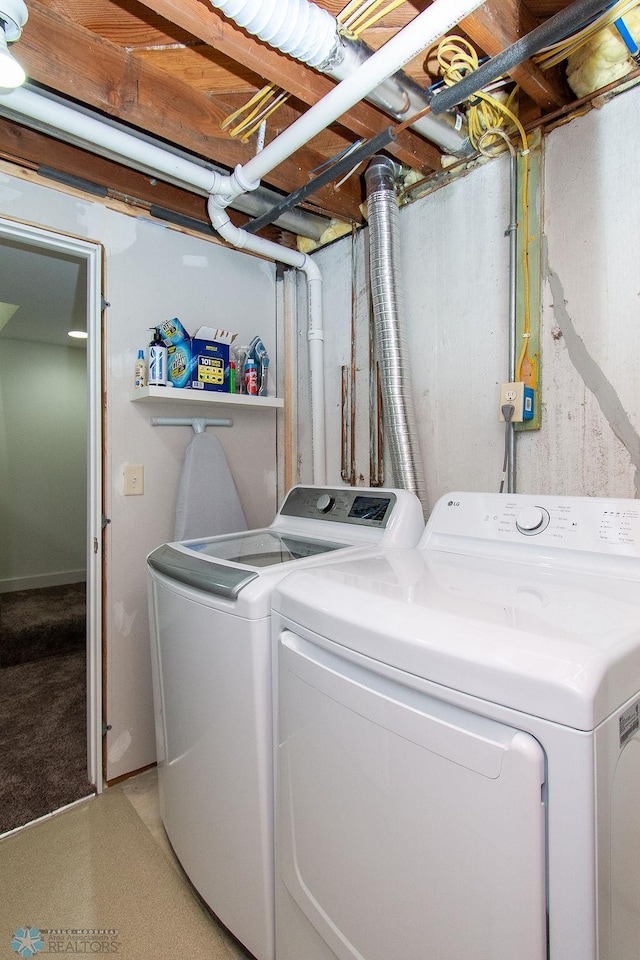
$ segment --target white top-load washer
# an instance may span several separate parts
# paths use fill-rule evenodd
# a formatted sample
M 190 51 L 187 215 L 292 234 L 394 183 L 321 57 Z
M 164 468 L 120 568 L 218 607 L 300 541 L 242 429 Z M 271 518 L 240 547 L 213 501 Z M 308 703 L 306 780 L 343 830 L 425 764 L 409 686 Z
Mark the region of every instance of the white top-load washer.
M 274 591 L 272 625 L 278 673 L 276 912 L 277 960 L 561 960 L 637 960 L 640 955 L 640 502 L 630 500 L 454 493 L 438 501 L 417 550 L 386 552 L 293 573 Z
M 274 953 L 273 756 L 270 627 L 271 590 L 290 570 L 326 562 L 327 558 L 369 550 L 381 544 L 402 547 L 415 545 L 424 529 L 423 509 L 415 495 L 402 490 L 296 486 L 290 491 L 270 528 L 161 546 L 148 556 L 152 660 L 161 817 L 172 845 L 189 878 L 206 903 L 234 935 L 259 960 L 272 960 Z

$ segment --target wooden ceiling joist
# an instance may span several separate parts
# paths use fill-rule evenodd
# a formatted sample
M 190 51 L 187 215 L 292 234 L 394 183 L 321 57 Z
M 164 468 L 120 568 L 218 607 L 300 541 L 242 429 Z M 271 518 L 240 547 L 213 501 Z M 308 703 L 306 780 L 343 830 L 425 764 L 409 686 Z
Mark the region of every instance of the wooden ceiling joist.
M 230 139 L 219 132 L 219 124 L 225 115 L 212 99 L 167 73 L 134 57 L 127 52 L 52 11 L 36 0 L 30 0 L 29 29 L 24 31 L 20 44 L 21 62 L 32 79 L 194 153 L 231 168 L 248 160 L 252 154 L 252 147 Z M 327 158 L 306 146 L 280 165 L 265 180 L 289 193 L 292 183 L 298 186 L 307 181 L 307 171 L 323 163 Z M 359 184 L 348 180 L 338 192 L 327 186 L 313 195 L 315 203 L 347 218 L 359 218 L 358 206 L 361 198 Z
M 285 89 L 304 104 L 312 106 L 336 86 L 333 81 L 309 69 L 275 50 L 248 36 L 211 6 L 195 0 L 140 0 L 144 5 L 259 75 Z M 403 131 L 388 149 L 398 160 L 418 170 L 425 169 L 438 170 L 441 166 L 439 150 L 411 131 Z M 342 115 L 339 122 L 357 137 L 371 138 L 395 121 L 374 106 L 361 102 Z
M 31 79 L 72 102 L 87 106 L 166 143 L 228 169 L 247 162 L 258 147 L 255 133 L 245 144 L 220 128 L 224 119 L 241 108 L 268 83 L 288 91 L 289 97 L 265 124 L 267 145 L 335 88 L 337 82 L 283 54 L 244 31 L 205 0 L 28 0 L 29 18 L 15 52 Z M 264 177 L 264 183 L 289 195 L 359 139 L 369 140 L 397 122 L 376 106 L 362 100 Z M 574 0 L 486 0 L 455 29 L 472 43 L 481 59 L 496 56 Z M 522 123 L 542 120 L 577 103 L 564 77 L 564 66 L 543 72 L 530 58 L 512 69 L 511 76 L 522 90 L 517 106 Z M 362 222 L 360 205 L 364 197 L 363 164 L 337 188 L 334 183 L 319 189 L 305 201 L 305 207 L 338 219 Z M 442 169 L 442 150 L 408 127 L 385 150 L 424 175 Z M 384 14 L 365 28 L 361 38 L 375 51 L 423 11 L 434 0 L 406 0 Z M 417 51 L 404 70 L 425 91 L 440 75 L 432 50 Z M 86 154 L 63 151 L 66 165 L 78 163 L 80 178 L 92 167 L 88 145 Z M 335 18 L 344 7 L 347 0 L 311 0 Z M 17 121 L 17 136 L 26 146 L 26 126 Z M 43 150 L 48 157 L 59 141 L 49 139 Z M 195 208 L 202 210 L 202 199 L 193 194 Z M 126 182 L 127 176 L 118 171 L 118 182 Z

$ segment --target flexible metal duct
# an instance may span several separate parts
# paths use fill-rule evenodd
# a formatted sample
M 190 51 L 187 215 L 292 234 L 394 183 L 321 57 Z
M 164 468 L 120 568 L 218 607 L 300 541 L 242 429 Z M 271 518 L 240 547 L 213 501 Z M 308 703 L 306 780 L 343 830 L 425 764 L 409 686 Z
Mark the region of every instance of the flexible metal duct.
M 392 161 L 384 157 L 375 157 L 365 173 L 368 206 L 371 285 L 377 350 L 379 362 L 384 415 L 392 464 L 393 481 L 395 485 L 413 492 L 418 496 L 427 515 L 427 502 L 423 463 L 418 442 L 406 340 L 399 254 L 399 220 L 395 184 L 398 168 Z
M 335 18 L 310 0 L 209 0 L 213 6 L 248 32 L 277 49 L 341 82 L 373 55 L 373 51 L 363 42 L 342 34 Z M 367 93 L 366 98 L 400 122 L 428 107 L 432 96 L 401 70 Z M 461 157 L 472 156 L 475 152 L 467 135 L 465 123 L 458 114 L 445 114 L 436 118 L 428 114 L 411 125 L 417 132 L 437 145 L 446 152 Z

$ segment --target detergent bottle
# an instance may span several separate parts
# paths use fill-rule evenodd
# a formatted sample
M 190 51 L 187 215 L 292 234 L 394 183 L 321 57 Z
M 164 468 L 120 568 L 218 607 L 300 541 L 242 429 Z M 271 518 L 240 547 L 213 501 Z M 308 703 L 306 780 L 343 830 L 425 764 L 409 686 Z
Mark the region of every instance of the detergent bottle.
M 154 336 L 148 347 L 148 382 L 149 386 L 166 386 L 167 382 L 167 348 L 157 327 L 151 328 L 154 332 Z

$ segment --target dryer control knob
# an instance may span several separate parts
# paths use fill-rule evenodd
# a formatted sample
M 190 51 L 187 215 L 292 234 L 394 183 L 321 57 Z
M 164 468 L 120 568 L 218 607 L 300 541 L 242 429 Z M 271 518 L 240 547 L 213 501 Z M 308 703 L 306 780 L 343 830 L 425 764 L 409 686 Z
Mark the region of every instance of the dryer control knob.
M 324 513 L 328 513 L 333 507 L 335 503 L 335 498 L 328 494 L 322 494 L 318 499 L 316 505 L 319 512 Z
M 519 532 L 525 535 L 535 535 L 540 533 L 548 526 L 550 518 L 549 513 L 544 508 L 536 506 L 530 506 L 519 511 L 516 517 L 516 527 Z

